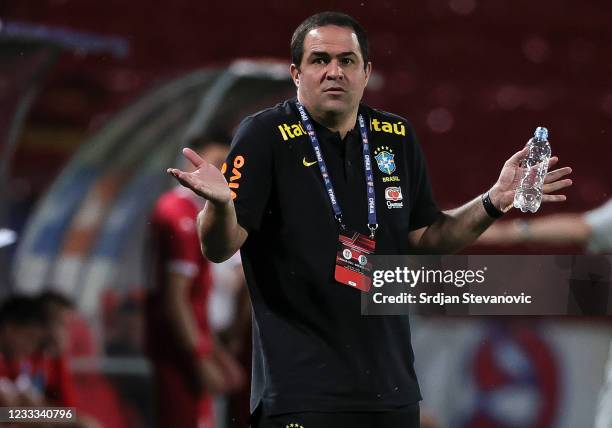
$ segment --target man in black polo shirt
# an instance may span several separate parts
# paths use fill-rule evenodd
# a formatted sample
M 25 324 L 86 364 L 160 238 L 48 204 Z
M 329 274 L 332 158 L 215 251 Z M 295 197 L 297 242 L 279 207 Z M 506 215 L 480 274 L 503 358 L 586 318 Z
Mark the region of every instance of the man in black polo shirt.
M 167 170 L 183 184 L 209 201 L 197 219 L 203 252 L 214 262 L 225 260 L 240 248 L 254 311 L 252 407 L 255 427 L 418 427 L 418 403 L 421 398 L 414 370 L 408 318 L 360 316 L 360 291 L 339 278 L 335 267 L 340 235 L 357 236 L 363 247 L 379 254 L 405 254 L 418 251 L 452 253 L 473 241 L 497 216 L 510 209 L 518 177 L 518 166 L 526 151 L 519 151 L 506 162 L 496 184 L 485 194 L 450 212 L 440 212 L 434 201 L 424 159 L 411 125 L 403 118 L 359 104 L 371 72 L 366 34 L 356 21 L 341 13 L 320 13 L 309 18 L 296 29 L 291 42 L 293 64 L 290 71 L 297 88 L 297 98 L 250 116 L 241 123 L 222 174 L 187 148 L 183 152 L 199 170 L 189 173 L 174 169 Z M 548 173 L 544 201 L 562 201 L 565 196 L 547 194 L 570 185 L 572 181 L 559 179 L 571 171 L 567 167 Z

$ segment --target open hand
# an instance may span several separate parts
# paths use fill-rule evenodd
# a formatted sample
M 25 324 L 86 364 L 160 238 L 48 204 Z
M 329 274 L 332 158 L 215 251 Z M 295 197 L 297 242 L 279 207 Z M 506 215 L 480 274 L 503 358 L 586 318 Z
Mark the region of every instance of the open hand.
M 525 159 L 528 153 L 528 148 L 526 147 L 516 153 L 505 162 L 497 182 L 491 189 L 489 195 L 495 207 L 504 212 L 508 211 L 512 208 L 516 189 L 519 185 L 523 171 L 521 164 L 522 160 Z M 565 167 L 547 172 L 544 182 L 543 189 L 542 202 L 560 202 L 566 200 L 566 196 L 561 194 L 553 194 L 556 192 L 572 185 L 572 179 L 561 179 L 572 172 L 571 167 Z M 549 169 L 553 166 L 558 163 L 558 157 L 554 156 L 550 158 L 548 167 Z
M 177 179 L 182 185 L 190 189 L 200 196 L 215 204 L 221 205 L 228 204 L 231 199 L 231 193 L 227 182 L 224 176 L 216 167 L 209 163 L 192 150 L 188 148 L 183 148 L 183 154 L 197 169 L 192 172 L 187 172 L 174 168 L 168 168 L 167 172 Z

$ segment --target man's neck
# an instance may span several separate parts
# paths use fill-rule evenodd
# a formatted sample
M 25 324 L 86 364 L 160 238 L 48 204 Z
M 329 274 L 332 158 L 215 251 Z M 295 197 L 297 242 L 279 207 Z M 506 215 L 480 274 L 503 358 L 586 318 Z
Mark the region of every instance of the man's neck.
M 351 111 L 345 113 L 333 112 L 323 112 L 316 110 L 318 109 L 310 108 L 305 105 L 305 107 L 314 120 L 328 129 L 333 132 L 339 132 L 341 139 L 344 139 L 347 133 L 354 128 L 357 119 L 358 107 Z
M 341 139 L 344 139 L 347 133 L 353 129 L 355 125 L 357 117 L 357 109 L 349 114 L 347 114 L 340 116 L 332 113 L 328 114 L 319 115 L 313 114 L 313 117 L 316 121 L 332 131 L 333 132 L 339 132 Z

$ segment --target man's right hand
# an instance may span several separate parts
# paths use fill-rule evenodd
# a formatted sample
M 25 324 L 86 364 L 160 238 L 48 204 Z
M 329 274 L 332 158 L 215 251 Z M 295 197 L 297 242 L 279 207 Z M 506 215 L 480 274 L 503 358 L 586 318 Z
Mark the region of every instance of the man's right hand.
M 166 171 L 176 178 L 180 183 L 208 201 L 205 208 L 197 216 L 197 229 L 203 254 L 212 262 L 219 263 L 228 259 L 241 247 L 248 237 L 248 232 L 238 224 L 236 212 L 232 199 L 232 192 L 223 174 L 214 166 L 202 158 L 191 149 L 185 148 L 182 153 L 192 163 L 196 170 L 192 172 L 183 171 L 175 168 L 170 168 Z
M 202 158 L 195 152 L 188 148 L 183 148 L 183 154 L 194 166 L 196 170 L 192 172 L 188 172 L 173 168 L 168 168 L 167 172 L 173 176 L 184 186 L 190 189 L 200 196 L 206 199 L 216 205 L 225 205 L 231 201 L 231 193 L 227 181 L 221 172 L 214 166 Z

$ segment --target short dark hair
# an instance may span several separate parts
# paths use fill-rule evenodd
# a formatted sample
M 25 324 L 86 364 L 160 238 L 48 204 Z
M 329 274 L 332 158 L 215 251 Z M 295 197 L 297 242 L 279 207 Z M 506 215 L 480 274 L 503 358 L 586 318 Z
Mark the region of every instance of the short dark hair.
M 292 61 L 299 69 L 300 67 L 304 52 L 304 40 L 307 34 L 312 30 L 320 27 L 333 25 L 334 26 L 349 28 L 353 30 L 357 37 L 364 62 L 364 69 L 367 65 L 369 60 L 369 44 L 367 35 L 364 29 L 355 19 L 348 15 L 337 12 L 322 12 L 311 16 L 305 20 L 297 27 L 292 36 L 291 41 L 291 53 Z
M 71 299 L 64 294 L 58 291 L 51 289 L 45 289 L 38 297 L 41 304 L 45 309 L 51 306 L 55 306 L 64 309 L 74 309 L 74 304 Z
M 42 326 L 46 320 L 44 315 L 44 311 L 38 299 L 33 297 L 21 295 L 8 296 L 0 306 L 0 325 L 12 324 L 19 325 L 33 325 L 37 324 Z

